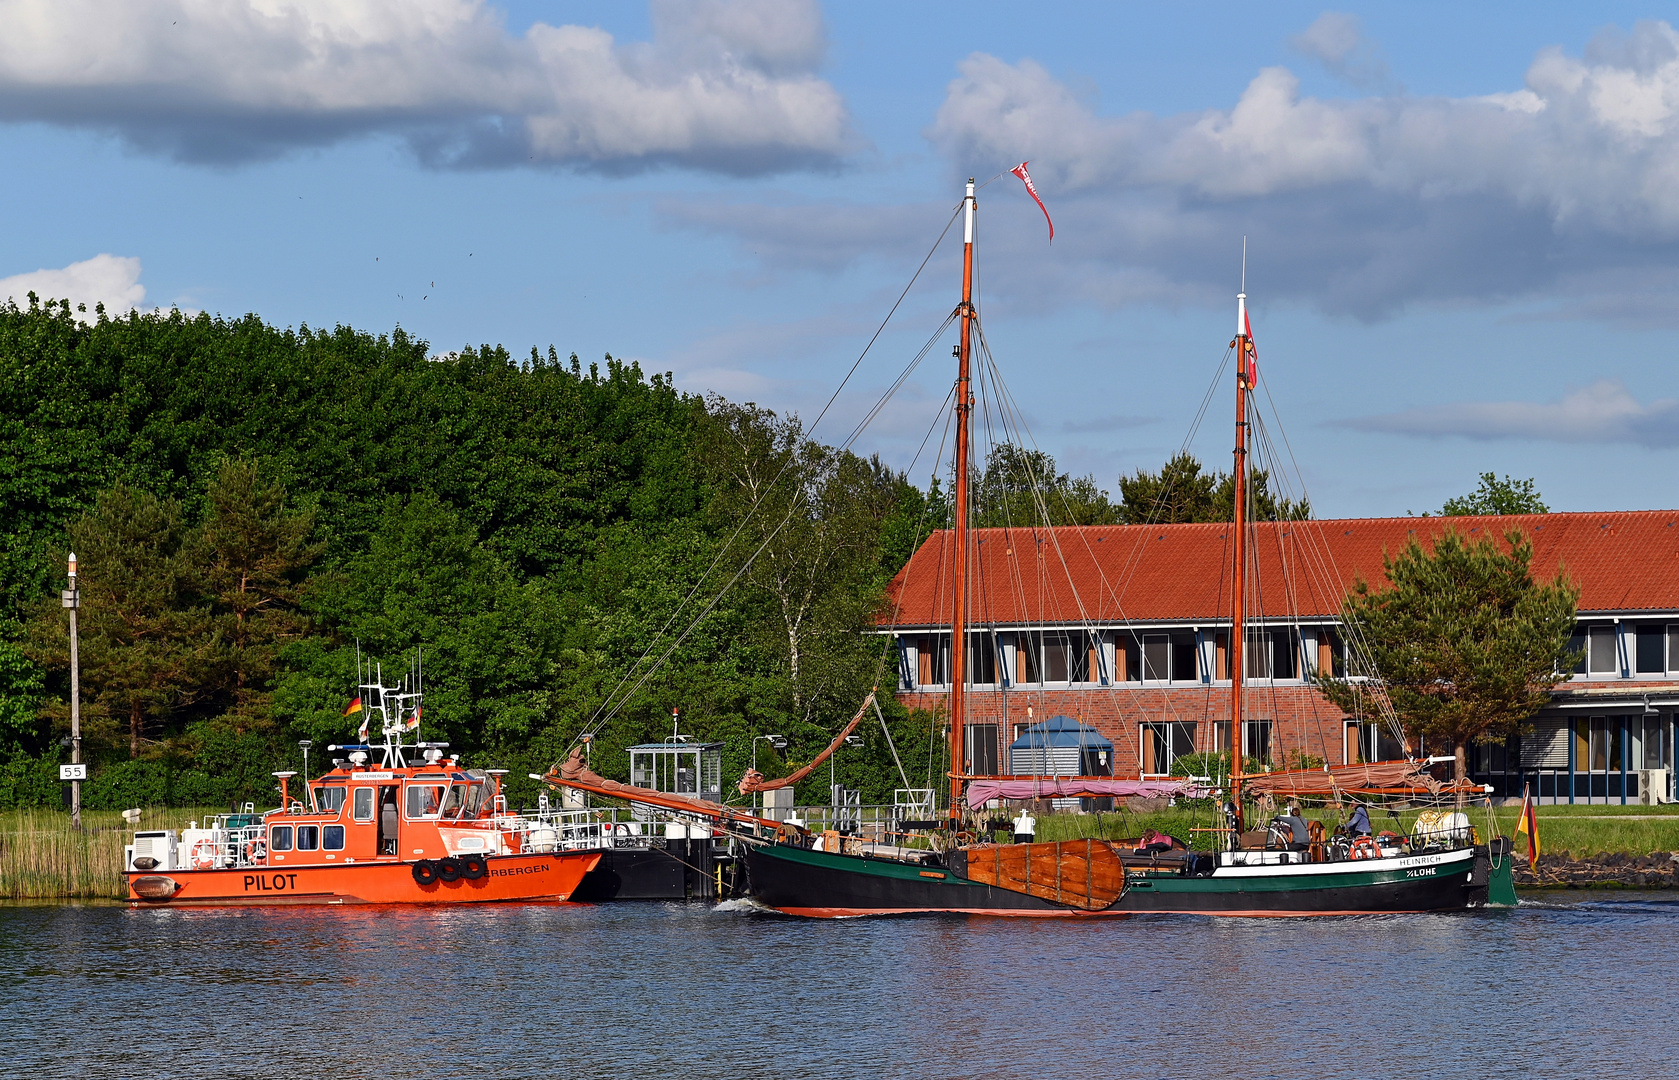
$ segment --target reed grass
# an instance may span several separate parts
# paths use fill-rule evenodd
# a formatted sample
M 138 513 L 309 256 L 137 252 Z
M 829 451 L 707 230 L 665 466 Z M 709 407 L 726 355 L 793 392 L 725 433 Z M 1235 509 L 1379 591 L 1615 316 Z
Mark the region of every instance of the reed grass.
M 0 898 L 15 900 L 67 899 L 117 899 L 126 894 L 123 879 L 123 848 L 130 842 L 135 828 L 124 822 L 119 811 L 83 811 L 83 831 L 72 830 L 68 813 L 49 810 L 0 811 Z M 215 814 L 214 810 L 157 808 L 144 810 L 138 829 L 183 829 L 192 818 L 202 821 Z

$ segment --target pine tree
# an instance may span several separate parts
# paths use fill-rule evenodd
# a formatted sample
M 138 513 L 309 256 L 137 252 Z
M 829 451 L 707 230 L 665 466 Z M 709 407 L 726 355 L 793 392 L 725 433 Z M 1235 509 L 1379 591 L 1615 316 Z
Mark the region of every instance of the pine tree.
M 239 734 L 271 723 L 269 703 L 281 647 L 309 632 L 309 619 L 300 611 L 303 579 L 323 548 L 311 539 L 314 528 L 313 511 L 287 509 L 285 487 L 266 475 L 259 461 L 241 458 L 225 460 L 207 490 L 204 522 L 193 552 L 202 571 L 202 588 L 212 610 L 219 680 L 230 701 L 227 717 Z
M 79 640 L 85 735 L 94 744 L 114 748 L 125 734 L 129 758 L 139 758 L 172 714 L 200 699 L 211 686 L 215 651 L 208 609 L 198 600 L 198 580 L 179 503 L 119 484 L 102 493 L 91 511 L 69 524 L 69 541 L 79 560 Z M 27 629 L 28 651 L 35 662 L 62 675 L 68 669 L 68 646 L 62 612 L 55 596 L 38 608 Z M 56 699 L 47 706 L 50 717 L 62 727 L 68 708 Z

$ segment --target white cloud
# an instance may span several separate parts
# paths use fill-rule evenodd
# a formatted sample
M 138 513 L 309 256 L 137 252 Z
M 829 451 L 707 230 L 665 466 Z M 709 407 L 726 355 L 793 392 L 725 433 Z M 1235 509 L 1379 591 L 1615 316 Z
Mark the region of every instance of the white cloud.
M 1263 68 L 1231 106 L 1173 115 L 1107 114 L 1035 62 L 975 54 L 962 63 L 928 135 L 962 175 L 986 175 L 1026 158 L 1057 220 L 1056 258 L 1039 280 L 1044 305 L 1069 297 L 1098 299 L 1110 305 L 1219 298 L 1232 291 L 1240 237 L 1251 236 L 1250 291 L 1268 298 L 1303 301 L 1328 312 L 1376 319 L 1417 301 L 1494 302 L 1517 297 L 1556 297 L 1578 311 L 1593 307 L 1591 291 L 1620 271 L 1679 260 L 1679 35 L 1666 23 L 1644 22 L 1629 33 L 1600 36 L 1577 59 L 1552 48 L 1537 55 L 1522 87 L 1473 99 L 1392 94 L 1323 100 L 1302 94 L 1298 78 L 1282 67 Z M 1345 59 L 1365 48 L 1354 26 L 1319 22 L 1306 41 L 1320 58 Z M 1669 324 L 1679 318 L 1666 297 L 1645 291 L 1631 306 Z M 999 230 L 992 220 L 991 249 L 1030 241 Z
M 1329 74 L 1353 86 L 1369 89 L 1392 87 L 1392 76 L 1378 48 L 1363 35 L 1360 20 L 1354 15 L 1336 12 L 1325 12 L 1303 32 L 1288 39 L 1290 46 L 1300 53 L 1317 59 Z
M 100 254 L 60 269 L 41 269 L 0 279 L 0 303 L 10 300 L 22 307 L 28 306 L 30 292 L 41 302 L 68 299 L 73 307 L 84 305 L 87 311 L 80 316 L 91 323 L 96 317 L 96 305 L 103 304 L 108 315 L 117 316 L 144 305 L 146 289 L 140 282 L 141 262 L 139 258 Z
M 1514 402 L 1456 403 L 1364 418 L 1343 425 L 1351 428 L 1424 436 L 1456 436 L 1479 440 L 1516 439 L 1582 443 L 1630 443 L 1652 447 L 1679 447 L 1679 399 L 1661 399 L 1644 406 L 1619 381 L 1605 380 L 1568 391 L 1559 401 L 1544 403 Z
M 814 0 L 706 0 L 691 4 L 654 2 L 652 42 L 621 44 L 599 28 L 537 23 L 521 38 L 507 34 L 501 14 L 483 0 L 130 0 L 119 5 L 87 0 L 0 0 L 0 119 L 36 121 L 112 132 L 135 147 L 189 161 L 239 162 L 373 132 L 400 134 L 433 164 L 483 166 L 535 161 L 620 170 L 671 164 L 739 174 L 830 163 L 852 145 L 847 112 L 838 92 L 815 73 L 825 50 L 824 26 Z

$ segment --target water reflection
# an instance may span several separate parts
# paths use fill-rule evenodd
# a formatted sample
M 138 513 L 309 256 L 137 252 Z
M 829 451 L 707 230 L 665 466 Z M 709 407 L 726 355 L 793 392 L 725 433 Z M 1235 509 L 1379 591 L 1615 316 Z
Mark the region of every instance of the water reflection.
M 1514 912 L 1305 920 L 1246 920 L 1159 916 L 1073 923 L 940 917 L 812 923 L 765 914 L 747 905 L 529 905 L 446 910 L 369 908 L 169 911 L 64 906 L 0 907 L 0 981 L 9 1005 L 0 1021 L 9 1076 L 637 1077 L 1298 1077 L 1590 1075 L 1606 1068 L 1634 1076 L 1670 1074 L 1671 1045 L 1660 1036 L 1679 999 L 1665 968 L 1679 902 L 1659 893 L 1544 897 Z

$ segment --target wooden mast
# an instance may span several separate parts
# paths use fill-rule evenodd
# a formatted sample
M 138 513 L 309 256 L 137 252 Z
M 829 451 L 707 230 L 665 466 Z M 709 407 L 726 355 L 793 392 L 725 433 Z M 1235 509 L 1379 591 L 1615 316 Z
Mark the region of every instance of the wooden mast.
M 1245 505 L 1247 481 L 1247 402 L 1250 344 L 1245 304 L 1246 300 L 1245 289 L 1238 294 L 1238 318 L 1236 339 L 1233 344 L 1237 351 L 1236 437 L 1233 472 L 1233 526 L 1232 625 L 1229 648 L 1231 684 L 1231 800 L 1240 819 L 1240 779 L 1242 774 L 1243 724 L 1242 710 L 1246 652 L 1245 615 L 1246 537 Z
M 955 418 L 956 424 L 953 541 L 954 546 L 952 639 L 950 740 L 951 788 L 949 819 L 953 823 L 959 818 L 964 774 L 969 772 L 965 758 L 966 654 L 970 421 L 973 402 L 970 377 L 970 362 L 974 311 L 972 301 L 973 249 L 976 203 L 974 178 L 968 179 L 965 198 L 962 298 L 958 313 L 960 317 L 959 368 L 955 394 Z

